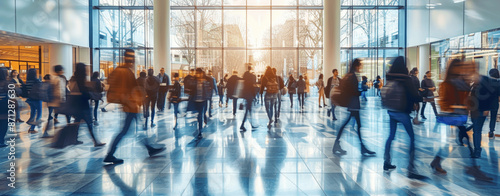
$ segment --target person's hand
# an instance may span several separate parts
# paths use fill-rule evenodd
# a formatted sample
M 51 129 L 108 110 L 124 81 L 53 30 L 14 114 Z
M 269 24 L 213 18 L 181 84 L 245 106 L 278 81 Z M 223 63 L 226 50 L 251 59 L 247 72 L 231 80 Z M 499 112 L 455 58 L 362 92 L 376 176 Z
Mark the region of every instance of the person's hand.
M 489 112 L 490 111 L 484 111 L 483 114 L 483 116 L 488 116 Z
M 421 88 L 417 89 L 420 91 L 424 91 L 425 90 Z

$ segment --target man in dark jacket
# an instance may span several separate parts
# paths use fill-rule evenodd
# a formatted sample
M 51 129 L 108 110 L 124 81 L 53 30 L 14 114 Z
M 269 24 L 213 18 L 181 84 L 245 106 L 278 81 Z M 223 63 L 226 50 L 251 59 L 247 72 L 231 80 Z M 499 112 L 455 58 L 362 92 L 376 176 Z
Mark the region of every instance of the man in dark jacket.
M 237 71 L 233 71 L 233 75 L 227 80 L 226 88 L 227 88 L 226 102 L 226 106 L 227 108 L 228 99 L 231 98 L 233 103 L 233 117 L 236 113 L 237 107 L 237 102 L 238 98 L 236 97 L 234 97 L 235 89 L 236 91 L 236 86 L 238 82 L 241 78 L 240 79 L 237 75 L 238 73 Z
M 246 127 L 245 129 L 244 125 L 245 121 L 246 123 L 247 117 L 251 119 L 252 117 L 251 111 L 252 107 L 253 99 L 255 98 L 256 94 L 255 87 L 256 89 L 256 76 L 252 73 L 251 72 L 252 68 L 252 64 L 251 63 L 247 63 L 246 65 L 248 69 L 244 74 L 243 76 L 244 84 L 242 96 L 246 101 L 246 107 L 244 117 L 242 123 L 240 127 L 241 131 L 246 131 Z M 250 119 L 250 123 L 253 129 L 257 127 L 253 125 L 252 120 L 251 121 Z
M 421 87 L 423 90 L 422 95 L 423 93 L 423 102 L 424 100 L 420 114 L 422 119 L 426 119 L 425 115 L 424 114 L 427 101 L 428 102 L 430 103 L 433 109 L 434 113 L 437 118 L 438 114 L 435 103 L 434 96 L 434 91 L 436 91 L 436 87 L 434 81 L 431 79 L 432 75 L 431 71 L 427 71 L 426 74 L 421 82 Z
M 489 128 L 490 128 L 488 136 L 490 138 L 494 138 L 494 134 L 496 123 L 497 116 L 499 107 L 499 102 L 498 100 L 496 101 L 492 101 L 490 112 L 491 113 L 490 118 Z M 492 82 L 492 86 L 495 90 L 496 88 L 497 95 L 493 95 L 499 97 L 500 95 L 500 74 L 498 69 L 494 68 L 489 71 L 489 75 L 491 78 Z
M 412 83 L 417 90 L 421 92 L 424 90 L 420 88 L 420 82 L 418 78 L 418 76 L 419 72 L 417 67 L 414 67 L 410 72 L 410 77 L 412 81 Z M 414 105 L 414 109 L 416 112 L 416 114 L 413 120 L 413 124 L 417 124 L 416 125 L 423 123 L 422 122 L 418 120 L 418 118 L 420 106 L 419 102 L 416 102 Z
M 284 81 L 282 77 L 277 75 L 277 69 L 275 68 L 271 68 L 273 69 L 273 73 L 277 76 L 279 88 L 280 89 L 280 93 L 278 93 L 278 98 L 277 102 L 278 102 L 275 106 L 278 108 L 276 109 L 275 110 L 275 119 L 277 119 L 279 119 L 280 115 L 281 107 L 281 103 L 282 93 L 281 93 L 285 86 L 284 85 Z M 275 123 L 278 123 L 278 121 L 276 120 Z
M 164 68 L 162 68 L 160 69 L 160 73 L 158 76 L 160 82 L 160 86 L 158 95 L 157 106 L 160 112 L 163 112 L 165 107 L 165 104 L 166 94 L 168 91 L 168 86 L 170 85 L 170 81 L 169 77 L 165 72 Z
M 208 102 L 208 108 L 209 117 L 212 117 L 212 106 L 213 102 L 212 100 L 214 92 L 217 96 L 218 94 L 217 87 L 217 83 L 215 77 L 214 79 L 213 74 L 211 70 L 209 70 L 208 72 L 207 79 L 208 77 L 208 82 L 210 82 L 210 84 L 212 92 L 210 92 Z
M 333 76 L 329 78 L 327 82 L 327 86 L 325 88 L 325 94 L 328 99 L 330 99 L 331 107 L 327 112 L 327 116 L 330 117 L 331 114 L 332 116 L 332 120 L 337 120 L 335 113 L 335 109 L 336 107 L 333 103 L 333 102 L 331 98 L 331 93 L 330 93 L 332 89 L 340 85 L 340 81 L 341 79 L 342 78 L 338 77 L 338 71 L 337 69 L 333 69 L 332 72 Z
M 159 78 L 155 77 L 154 74 L 154 70 L 152 69 L 148 69 L 148 75 L 144 82 L 144 87 L 146 95 L 144 102 L 144 106 L 143 110 L 144 110 L 145 123 L 144 128 L 147 129 L 148 121 L 148 117 L 151 117 L 151 127 L 155 127 L 154 121 L 155 113 L 155 107 L 160 89 L 161 89 L 160 85 L 160 81 Z
M 395 136 L 398 122 L 402 123 L 408 133 L 410 140 L 410 153 L 408 171 L 408 177 L 411 178 L 422 179 L 426 177 L 418 174 L 414 165 L 415 153 L 415 142 L 414 133 L 409 114 L 413 111 L 414 104 L 422 100 L 418 93 L 412 80 L 409 76 L 404 57 L 399 56 L 391 62 L 392 66 L 386 76 L 387 80 L 387 85 L 382 90 L 382 102 L 387 109 L 390 119 L 390 134 L 386 142 L 385 149 L 383 170 L 395 169 L 397 167 L 391 164 L 390 150 L 392 142 Z M 404 99 L 398 99 L 400 98 L 406 98 Z

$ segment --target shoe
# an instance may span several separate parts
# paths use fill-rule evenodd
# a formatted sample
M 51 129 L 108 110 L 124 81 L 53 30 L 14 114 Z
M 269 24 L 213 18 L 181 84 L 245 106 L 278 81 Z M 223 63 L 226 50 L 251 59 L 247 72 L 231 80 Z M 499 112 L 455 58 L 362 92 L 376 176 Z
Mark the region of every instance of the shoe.
M 144 125 L 143 128 L 143 130 L 147 130 L 148 129 L 147 125 Z
M 322 108 L 321 104 L 319 107 L 320 108 Z
M 151 123 L 151 127 L 156 127 L 156 124 L 155 123 Z
M 246 132 L 247 131 L 245 127 L 240 127 L 240 132 Z
M 38 133 L 39 132 L 33 129 L 31 129 L 27 131 L 29 132 L 27 133 L 34 134 Z
M 322 106 L 326 108 L 328 106 L 325 104 Z
M 471 154 L 471 158 L 481 158 L 481 149 L 477 149 L 479 150 L 473 150 L 475 151 Z
M 361 149 L 361 154 L 364 155 L 374 155 L 377 153 L 369 150 L 363 145 Z
M 327 117 L 330 117 L 331 115 L 331 110 L 329 108 L 327 111 Z
M 257 126 L 251 125 L 252 129 L 256 129 L 260 126 Z
M 488 133 L 488 137 L 491 139 L 493 139 L 495 136 L 493 131 L 491 131 Z
M 54 137 L 45 132 L 42 136 L 41 138 L 51 138 Z
M 421 180 L 425 179 L 428 177 L 419 174 L 415 171 L 408 171 L 407 177 L 412 179 L 416 179 Z
M 94 144 L 94 147 L 100 147 L 106 145 L 106 143 L 98 143 Z
M 155 155 L 160 153 L 161 152 L 165 151 L 167 149 L 164 147 L 160 148 L 157 148 L 159 149 L 153 148 L 149 149 L 148 152 L 149 156 L 151 157 Z
M 462 134 L 457 134 L 456 140 L 455 140 L 458 145 L 460 146 L 464 146 L 463 139 L 464 137 L 460 135 Z
M 80 141 L 76 141 L 75 145 L 76 144 L 77 145 L 85 143 L 81 141 Z
M 337 119 L 335 116 L 331 119 L 334 121 L 338 120 Z
M 439 157 L 435 157 L 433 161 L 430 164 L 431 168 L 437 173 L 444 175 L 447 174 L 447 171 L 442 168 L 440 162 L 441 158 Z
M 335 143 L 332 150 L 333 152 L 333 154 L 337 154 L 344 155 L 346 154 L 346 151 L 342 149 L 338 141 L 336 142 Z
M 421 118 L 424 120 L 428 119 L 424 116 L 422 115 L 421 115 Z
M 485 181 L 491 181 L 494 179 L 492 178 L 487 176 L 481 171 L 479 166 L 473 166 L 471 167 L 467 167 L 466 173 L 469 175 L 473 176 L 476 180 Z
M 109 156 L 109 154 L 103 161 L 103 162 L 116 164 L 120 164 L 124 162 L 122 159 L 119 159 L 113 156 Z
M 102 113 L 103 112 L 107 112 L 108 111 L 104 108 L 101 108 Z M 122 161 L 123 163 L 123 160 Z
M 99 125 L 98 121 L 94 121 L 94 123 L 92 123 L 96 126 L 100 126 Z
M 394 165 L 389 164 L 391 163 L 385 162 L 384 163 L 383 167 L 384 171 L 386 171 L 396 169 L 396 166 Z
M 24 121 L 20 119 L 16 119 L 16 122 L 19 123 L 23 123 Z

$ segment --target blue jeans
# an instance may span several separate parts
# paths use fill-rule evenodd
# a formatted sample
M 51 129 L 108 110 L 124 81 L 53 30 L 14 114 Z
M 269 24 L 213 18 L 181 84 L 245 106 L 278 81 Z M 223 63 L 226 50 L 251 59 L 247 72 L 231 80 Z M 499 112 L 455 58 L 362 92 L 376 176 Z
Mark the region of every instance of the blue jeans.
M 498 111 L 499 107 L 500 106 L 496 105 L 495 106 L 494 105 L 490 111 L 490 122 L 489 126 L 490 130 L 488 131 L 493 132 L 495 131 L 496 121 Z
M 406 132 L 407 132 L 410 139 L 410 144 L 409 165 L 409 169 L 413 169 L 414 167 L 413 162 L 414 164 L 415 154 L 415 140 L 414 133 L 409 114 L 408 113 L 387 111 L 390 117 L 390 133 L 388 138 L 386 142 L 385 149 L 384 160 L 387 164 L 391 162 L 390 151 L 392 142 L 394 139 L 396 133 L 397 127 L 397 123 L 400 122 L 405 128 Z
M 248 117 L 251 118 L 252 118 L 251 116 L 252 110 L 251 112 L 252 108 L 252 105 L 253 101 L 250 97 L 250 99 L 246 99 L 246 107 L 244 117 L 241 125 L 240 128 L 243 127 L 244 127 L 244 123 L 245 123 Z M 252 124 L 252 121 L 249 122 Z M 253 125 L 252 126 L 253 128 Z
M 198 113 L 198 118 L 197 116 L 198 124 L 198 128 L 199 132 L 197 133 L 201 134 L 201 131 L 203 127 L 203 121 L 205 117 L 207 108 L 207 101 L 202 101 L 204 102 L 195 102 L 195 107 Z
M 276 104 L 278 95 L 276 94 L 270 94 L 266 93 L 265 98 L 264 97 L 266 112 L 269 119 L 269 121 L 271 121 L 274 113 L 277 113 L 276 108 Z M 278 119 L 276 118 L 275 118 L 276 120 Z
M 473 135 L 474 151 L 481 151 L 481 141 L 482 139 L 481 135 L 483 126 L 486 119 L 486 116 L 483 116 L 482 112 L 480 112 L 480 114 L 476 117 L 472 119 L 473 127 Z
M 99 105 L 99 101 L 101 100 L 92 100 L 92 102 L 94 102 L 93 114 L 93 118 L 96 122 L 97 120 L 97 113 Z
M 122 129 L 114 139 L 110 147 L 108 152 L 108 156 L 113 156 L 117 148 L 117 146 L 122 139 L 127 133 L 129 129 L 133 119 L 136 119 L 137 114 L 135 113 L 125 113 L 126 115 L 125 121 Z
M 40 100 L 28 100 L 27 103 L 29 104 L 30 108 L 30 117 L 27 123 L 31 125 L 30 129 L 35 129 L 37 123 L 37 121 L 38 123 L 42 116 L 42 101 Z

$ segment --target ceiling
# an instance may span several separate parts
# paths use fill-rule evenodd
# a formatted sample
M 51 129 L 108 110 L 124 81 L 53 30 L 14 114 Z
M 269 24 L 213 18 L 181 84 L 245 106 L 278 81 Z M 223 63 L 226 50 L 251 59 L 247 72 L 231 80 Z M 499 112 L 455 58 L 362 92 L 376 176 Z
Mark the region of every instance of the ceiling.
M 12 33 L 4 31 L 0 31 L 0 46 L 32 46 L 46 44 L 52 43 L 56 43 L 57 42 L 42 39 L 29 36 Z

